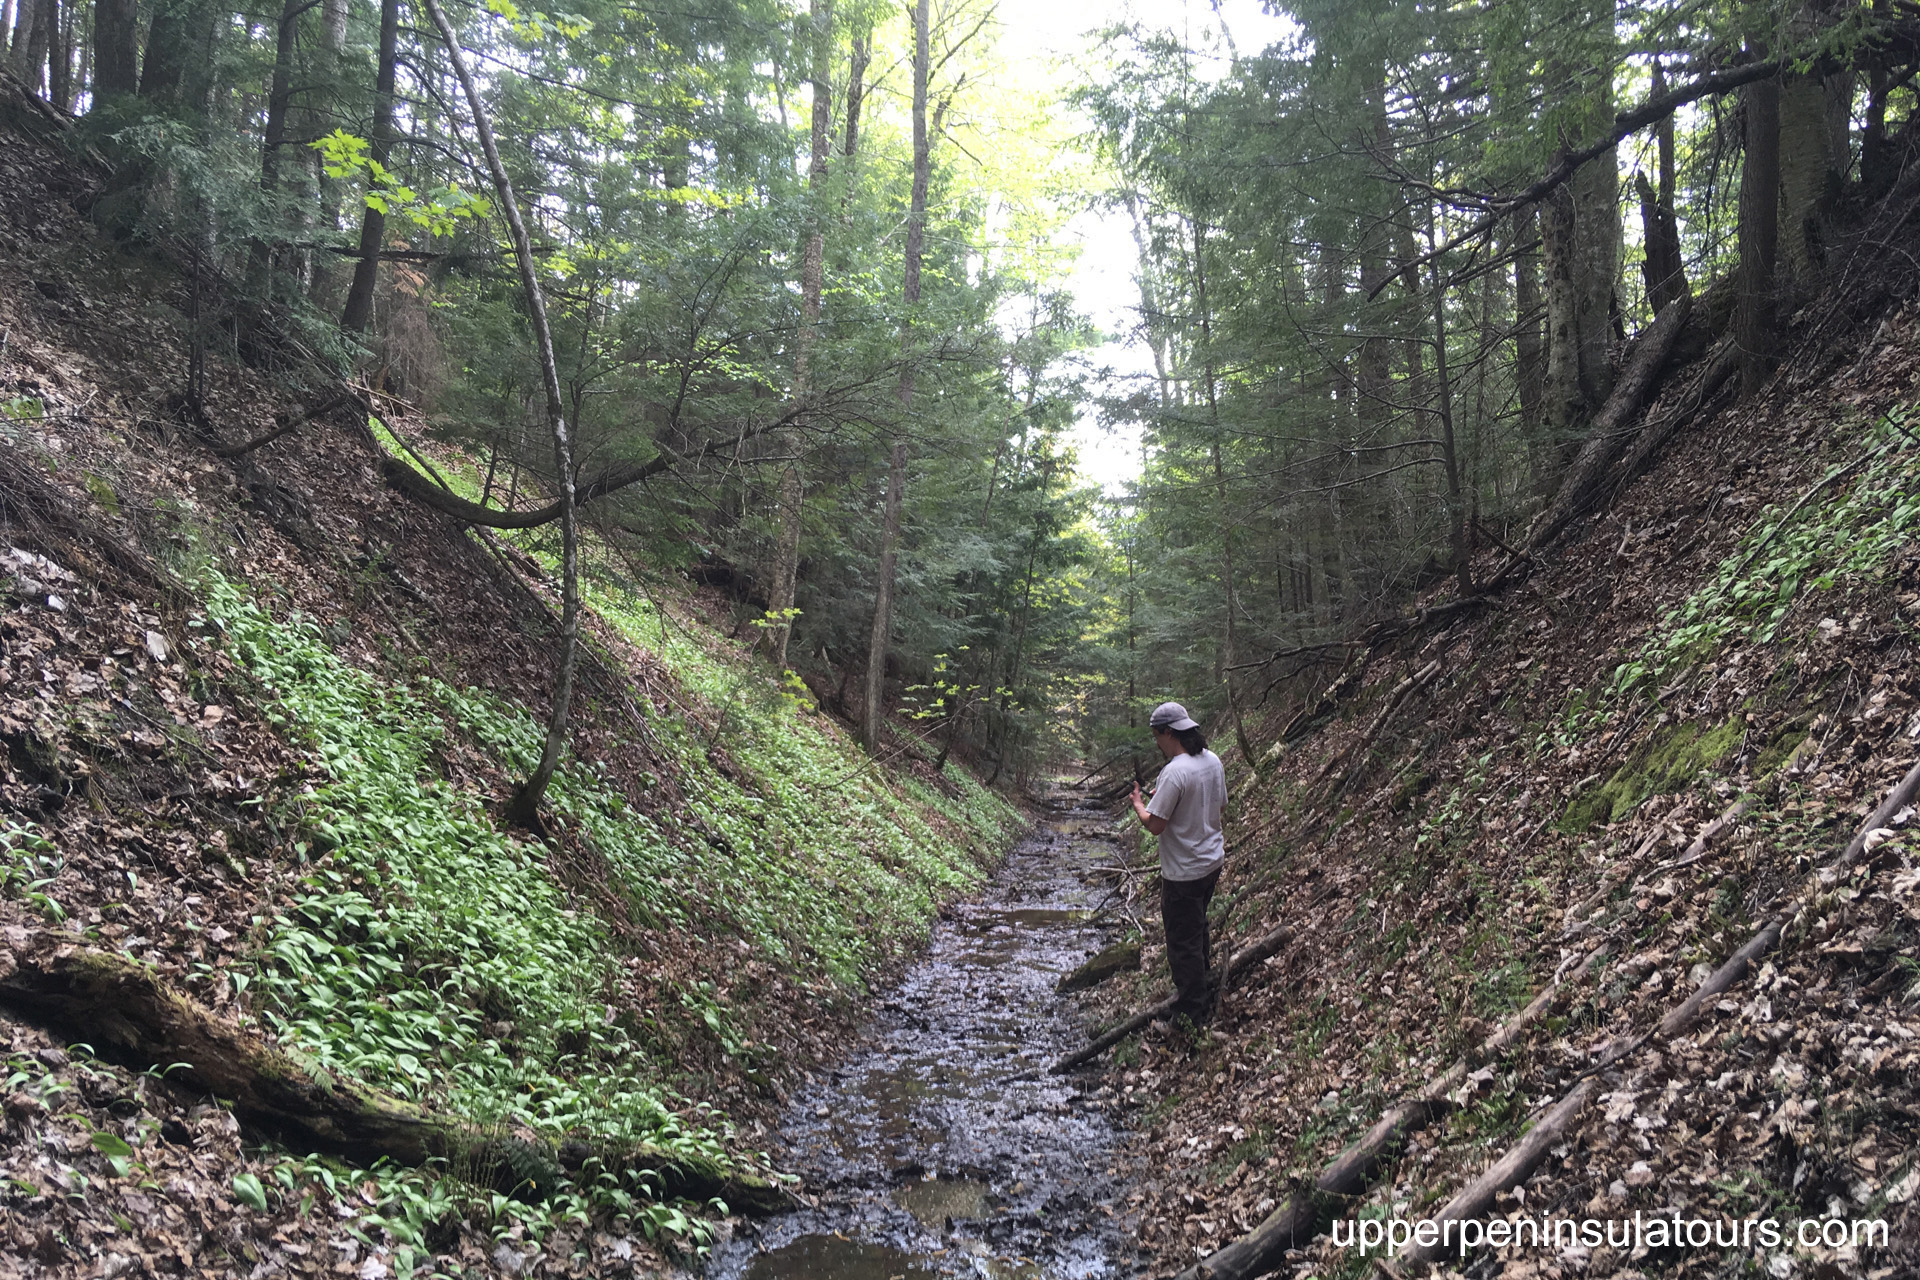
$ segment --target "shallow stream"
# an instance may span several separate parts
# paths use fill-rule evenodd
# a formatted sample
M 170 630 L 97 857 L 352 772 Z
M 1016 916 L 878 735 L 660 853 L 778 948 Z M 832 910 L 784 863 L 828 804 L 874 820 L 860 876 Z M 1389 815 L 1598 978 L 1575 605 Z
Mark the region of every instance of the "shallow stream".
M 1091 870 L 1114 861 L 1105 814 L 1058 805 L 1018 844 L 983 891 L 936 922 L 925 953 L 897 985 L 877 998 L 872 1019 L 842 1061 L 792 1096 L 773 1151 L 779 1166 L 800 1174 L 816 1206 L 760 1223 L 716 1251 L 707 1280 L 929 1280 L 943 1276 L 977 1276 L 995 1280 L 1102 1280 L 1135 1275 L 1138 1261 L 1113 1099 L 1092 1074 L 1007 1082 L 1083 1042 L 1076 997 L 1057 995 L 1056 982 L 1100 948 L 1112 929 L 1087 919 L 1113 881 Z

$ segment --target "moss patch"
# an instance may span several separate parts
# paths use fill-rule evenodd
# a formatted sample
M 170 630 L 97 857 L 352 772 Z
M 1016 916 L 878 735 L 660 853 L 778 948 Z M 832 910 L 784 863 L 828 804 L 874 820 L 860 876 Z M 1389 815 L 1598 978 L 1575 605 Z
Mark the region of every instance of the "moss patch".
M 1675 724 L 1657 733 L 1651 741 L 1608 779 L 1582 792 L 1571 801 L 1559 826 L 1569 834 L 1579 834 L 1599 825 L 1620 821 L 1650 796 L 1677 790 L 1706 769 L 1726 758 L 1741 740 L 1739 721 L 1731 719 L 1710 731 L 1695 722 Z
M 1791 718 L 1776 731 L 1756 757 L 1752 769 L 1752 776 L 1757 781 L 1767 778 L 1784 766 L 1801 744 L 1808 738 L 1813 717 L 1809 712 Z

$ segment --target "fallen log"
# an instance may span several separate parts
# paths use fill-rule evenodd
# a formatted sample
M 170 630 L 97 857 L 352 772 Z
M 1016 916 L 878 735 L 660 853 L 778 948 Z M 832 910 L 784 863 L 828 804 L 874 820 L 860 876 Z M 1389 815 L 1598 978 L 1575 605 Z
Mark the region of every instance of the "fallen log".
M 1670 1011 L 1650 1033 L 1616 1037 L 1599 1052 L 1595 1063 L 1517 1145 L 1459 1194 L 1432 1219 L 1439 1222 L 1481 1214 L 1496 1195 L 1528 1177 L 1580 1115 L 1598 1087 L 1599 1073 L 1657 1039 L 1665 1042 L 1685 1033 L 1709 1004 L 1746 977 L 1759 958 L 1778 945 L 1785 921 L 1769 921 L 1690 996 Z M 1319 1179 L 1311 1192 L 1296 1191 L 1261 1225 L 1178 1275 L 1177 1280 L 1252 1280 L 1278 1267 L 1286 1251 L 1309 1242 L 1331 1216 L 1334 1197 L 1321 1192 Z M 1828 872 L 1843 868 L 1861 855 L 1868 832 L 1884 825 L 1920 792 L 1920 762 L 1916 762 L 1876 809 Z M 1559 983 L 1540 995 L 1483 1044 L 1482 1052 L 1504 1050 L 1564 985 Z M 1747 811 L 1738 802 L 1701 832 L 1687 852 L 1697 855 Z M 1468 1065 L 1464 1060 L 1428 1086 L 1415 1102 L 1439 1103 L 1464 1077 Z M 1358 1153 L 1399 1124 L 1418 1126 L 1413 1113 L 1390 1109 L 1353 1150 Z M 1441 1246 L 1425 1251 L 1416 1246 L 1400 1255 L 1403 1260 L 1433 1261 Z M 1596 948 L 1575 971 L 1586 972 L 1602 953 Z M 1321 1174 L 1324 1181 L 1342 1161 L 1337 1161 Z
M 1902 808 L 1914 802 L 1916 795 L 1920 793 L 1920 761 L 1917 761 L 1870 816 L 1830 870 L 1838 871 L 1847 868 L 1865 852 L 1867 838 L 1874 830 L 1886 827 Z
M 1154 1019 L 1168 1017 L 1179 1002 L 1175 994 L 1134 1015 L 1095 1039 L 1086 1046 L 1057 1060 L 1047 1068 L 1047 1074 L 1058 1075 L 1091 1060 L 1129 1036 L 1148 1026 Z M 1225 967 L 1225 981 L 1230 984 L 1236 977 L 1275 954 L 1294 936 L 1292 926 L 1282 925 L 1235 953 Z
M 1363 1192 L 1383 1163 L 1395 1153 L 1413 1133 L 1447 1113 L 1450 1103 L 1415 1100 L 1391 1106 L 1361 1139 L 1326 1166 L 1311 1187 L 1297 1189 L 1256 1228 L 1178 1275 L 1177 1280 L 1247 1280 L 1275 1269 L 1288 1249 L 1298 1248 L 1315 1237 L 1344 1201 Z
M 544 1143 L 504 1137 L 307 1064 L 185 996 L 140 962 L 82 945 L 70 934 L 10 927 L 0 933 L 0 1004 L 84 1038 L 98 1054 L 138 1070 L 167 1066 L 171 1080 L 227 1101 L 241 1124 L 300 1150 L 327 1152 L 364 1165 L 384 1158 L 409 1167 L 440 1158 L 472 1180 L 510 1194 L 537 1197 L 551 1191 L 564 1174 L 556 1152 Z M 719 1197 L 735 1211 L 776 1212 L 793 1206 L 790 1195 L 766 1177 L 738 1171 L 705 1155 L 672 1152 L 643 1143 L 585 1143 L 585 1150 L 569 1143 L 569 1164 L 597 1159 L 605 1169 L 647 1174 L 663 1196 L 702 1200 Z
M 1552 499 L 1529 535 L 1527 550 L 1537 552 L 1590 506 L 1606 473 L 1628 444 L 1627 424 L 1648 399 L 1692 310 L 1692 296 L 1685 293 L 1668 305 L 1640 336 L 1618 382 L 1593 420 L 1585 440 Z
M 1287 1250 L 1300 1247 L 1320 1233 L 1347 1200 L 1359 1195 L 1412 1134 L 1448 1115 L 1455 1107 L 1448 1095 L 1464 1081 L 1470 1066 L 1502 1054 L 1531 1021 L 1552 1005 L 1568 984 L 1555 979 L 1526 1006 L 1415 1097 L 1389 1107 L 1358 1141 L 1325 1166 L 1310 1188 L 1297 1189 L 1257 1227 L 1178 1275 L 1177 1280 L 1249 1280 L 1279 1267 Z M 1596 948 L 1574 971 L 1572 977 L 1583 976 L 1603 952 Z
M 1496 1195 L 1528 1177 L 1589 1103 L 1600 1085 L 1597 1077 L 1588 1077 L 1579 1083 L 1548 1111 L 1513 1148 L 1431 1217 L 1436 1224 L 1483 1216 Z M 1434 1261 L 1444 1246 L 1438 1243 L 1424 1247 L 1417 1244 L 1402 1253 L 1402 1260 L 1417 1262 Z
M 305 423 L 344 405 L 361 403 L 361 393 L 355 388 L 344 388 L 314 407 L 277 421 L 275 426 L 265 432 L 238 444 L 213 444 L 210 451 L 221 458 L 235 458 L 244 456 L 292 432 Z
M 1711 400 L 1740 367 L 1738 346 L 1729 339 L 1716 348 L 1685 402 L 1674 410 L 1644 423 L 1632 447 L 1615 471 L 1611 483 L 1615 491 L 1627 484 L 1647 468 L 1660 449 Z

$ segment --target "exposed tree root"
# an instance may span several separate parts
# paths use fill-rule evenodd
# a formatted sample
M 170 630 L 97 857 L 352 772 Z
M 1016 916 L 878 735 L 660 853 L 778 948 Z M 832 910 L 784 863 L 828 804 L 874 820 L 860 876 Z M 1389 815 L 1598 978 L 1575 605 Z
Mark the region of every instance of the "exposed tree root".
M 301 1150 L 323 1151 L 367 1164 L 383 1157 L 408 1167 L 441 1158 L 471 1181 L 513 1194 L 544 1194 L 563 1176 L 558 1155 L 543 1143 L 501 1137 L 354 1082 L 312 1068 L 181 994 L 139 962 L 80 945 L 70 934 L 13 928 L 0 932 L 0 1003 L 82 1037 L 98 1052 L 136 1069 L 177 1067 L 168 1078 L 228 1101 L 241 1123 Z M 791 1197 L 768 1179 L 731 1170 L 719 1161 L 639 1144 L 591 1143 L 568 1145 L 569 1165 L 596 1158 L 609 1170 L 646 1171 L 663 1195 L 702 1200 L 719 1196 L 734 1211 L 771 1212 L 791 1207 Z

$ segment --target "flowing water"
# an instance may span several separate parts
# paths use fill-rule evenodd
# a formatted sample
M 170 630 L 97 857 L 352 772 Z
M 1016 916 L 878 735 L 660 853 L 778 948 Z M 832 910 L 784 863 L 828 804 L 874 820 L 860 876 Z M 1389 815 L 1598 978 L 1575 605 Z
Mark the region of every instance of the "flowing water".
M 1077 997 L 1056 994 L 1056 982 L 1104 945 L 1111 927 L 1087 919 L 1112 879 L 1092 876 L 1092 867 L 1114 862 L 1104 814 L 1058 805 L 1014 850 L 981 894 L 937 923 L 919 963 L 875 1005 L 874 1017 L 843 1061 L 795 1094 L 773 1152 L 782 1167 L 800 1174 L 816 1206 L 760 1223 L 716 1251 L 707 1280 L 927 1280 L 948 1275 L 997 1280 L 1098 1280 L 1132 1276 L 1138 1269 L 1113 1099 L 1090 1074 L 1008 1082 L 1083 1042 Z

